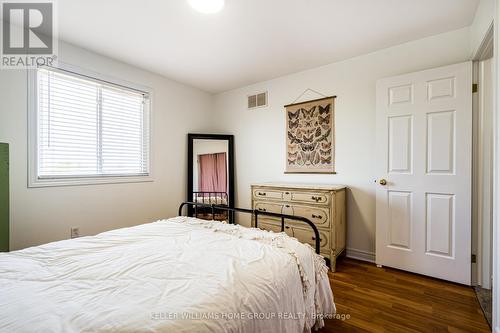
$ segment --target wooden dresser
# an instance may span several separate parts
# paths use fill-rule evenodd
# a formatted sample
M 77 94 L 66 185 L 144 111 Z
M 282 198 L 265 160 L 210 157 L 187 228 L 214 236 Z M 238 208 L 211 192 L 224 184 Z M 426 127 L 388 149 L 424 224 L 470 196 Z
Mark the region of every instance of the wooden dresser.
M 262 183 L 252 185 L 252 208 L 260 211 L 300 216 L 307 218 L 316 225 L 320 234 L 320 250 L 322 255 L 330 261 L 331 270 L 335 272 L 336 258 L 345 250 L 346 238 L 346 214 L 345 185 L 321 185 Z M 289 235 L 304 243 L 308 243 L 314 247 L 315 241 L 314 234 L 311 228 L 303 222 L 287 220 L 285 224 L 285 232 Z M 281 223 L 279 218 L 260 216 L 258 227 L 264 229 L 276 232 L 281 232 Z M 251 225 L 256 226 L 253 220 Z

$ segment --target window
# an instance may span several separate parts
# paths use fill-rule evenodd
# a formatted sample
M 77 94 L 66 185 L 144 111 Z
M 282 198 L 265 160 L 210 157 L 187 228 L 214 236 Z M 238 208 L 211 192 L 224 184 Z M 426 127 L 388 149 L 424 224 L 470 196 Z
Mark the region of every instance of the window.
M 150 133 L 149 110 L 150 98 L 148 92 L 107 80 L 98 79 L 95 74 L 91 76 L 73 71 L 58 68 L 40 67 L 31 74 L 30 91 L 32 105 L 30 113 L 30 143 L 31 147 L 30 162 L 30 186 L 81 184 L 146 180 L 150 173 Z

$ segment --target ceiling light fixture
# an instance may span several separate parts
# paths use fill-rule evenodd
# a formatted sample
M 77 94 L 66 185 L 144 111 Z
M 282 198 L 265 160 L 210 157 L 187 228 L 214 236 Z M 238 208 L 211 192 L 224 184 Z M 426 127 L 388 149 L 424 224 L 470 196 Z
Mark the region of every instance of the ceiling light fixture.
M 225 0 L 188 0 L 189 3 L 192 8 L 199 12 L 206 14 L 211 14 L 216 13 L 222 10 L 225 4 Z

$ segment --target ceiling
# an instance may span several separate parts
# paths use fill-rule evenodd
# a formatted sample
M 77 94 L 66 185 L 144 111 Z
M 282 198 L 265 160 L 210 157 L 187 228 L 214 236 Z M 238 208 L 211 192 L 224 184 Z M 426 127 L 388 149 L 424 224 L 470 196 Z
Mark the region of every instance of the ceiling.
M 58 2 L 59 18 L 59 34 L 61 39 L 116 59 L 160 74 L 183 83 L 214 93 L 220 92 L 356 56 L 412 40 L 464 27 L 471 24 L 479 0 L 256 0 L 226 0 L 226 7 L 217 14 L 201 14 L 193 10 L 185 0 L 65 0 Z

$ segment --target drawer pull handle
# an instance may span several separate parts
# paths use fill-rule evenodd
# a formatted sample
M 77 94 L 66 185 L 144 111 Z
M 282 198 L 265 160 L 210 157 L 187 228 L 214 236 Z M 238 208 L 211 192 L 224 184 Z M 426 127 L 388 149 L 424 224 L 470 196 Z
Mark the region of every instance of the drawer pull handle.
M 290 226 L 285 226 L 286 229 L 290 229 Z
M 320 215 L 312 214 L 312 218 L 320 219 L 323 217 Z
M 259 211 L 265 212 L 268 211 L 264 208 L 258 208 Z
M 258 192 L 258 195 L 262 196 L 266 196 L 266 193 L 264 192 Z
M 287 208 L 289 208 L 291 206 L 287 204 L 287 205 L 284 206 Z
M 321 197 L 319 196 L 312 196 L 311 199 L 316 201 L 317 202 L 321 200 Z
M 286 195 L 289 195 L 291 193 L 289 192 L 285 192 Z

